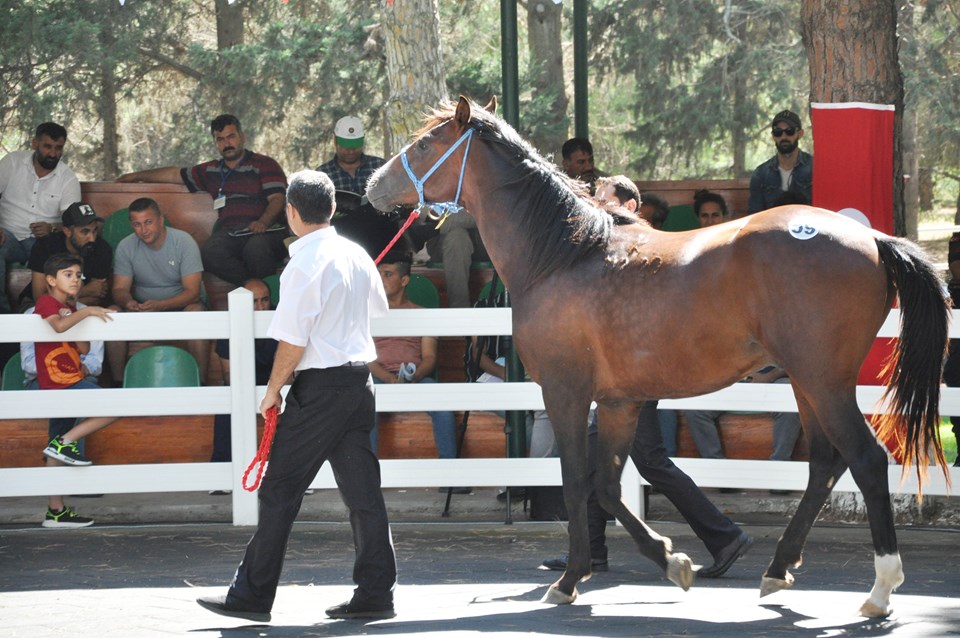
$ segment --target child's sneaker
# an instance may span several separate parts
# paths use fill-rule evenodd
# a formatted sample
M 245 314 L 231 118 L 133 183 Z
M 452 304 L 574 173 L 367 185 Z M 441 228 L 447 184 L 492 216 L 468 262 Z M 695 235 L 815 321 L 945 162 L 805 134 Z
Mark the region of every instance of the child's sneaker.
M 89 466 L 93 462 L 80 453 L 75 442 L 64 442 L 59 436 L 51 441 L 43 452 L 45 456 L 62 461 L 67 464 L 77 466 Z
M 61 511 L 55 512 L 49 507 L 41 527 L 50 528 L 80 528 L 89 526 L 93 524 L 94 520 L 90 518 L 78 515 L 72 508 L 65 506 Z

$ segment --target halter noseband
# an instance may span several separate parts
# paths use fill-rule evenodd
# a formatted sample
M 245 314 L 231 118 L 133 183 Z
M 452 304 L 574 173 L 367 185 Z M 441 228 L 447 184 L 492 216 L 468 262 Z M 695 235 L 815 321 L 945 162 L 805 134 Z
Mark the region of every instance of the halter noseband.
M 433 219 L 443 218 L 450 214 L 462 212 L 464 208 L 458 204 L 460 197 L 468 153 L 475 129 L 471 127 L 447 150 L 421 178 L 417 178 L 410 167 L 407 156 L 407 146 L 401 153 L 401 162 L 417 192 L 418 200 L 417 212 L 427 210 L 427 215 Z M 462 162 L 456 194 L 454 200 L 449 202 L 427 203 L 424 198 L 423 188 L 426 181 L 465 141 L 466 145 Z

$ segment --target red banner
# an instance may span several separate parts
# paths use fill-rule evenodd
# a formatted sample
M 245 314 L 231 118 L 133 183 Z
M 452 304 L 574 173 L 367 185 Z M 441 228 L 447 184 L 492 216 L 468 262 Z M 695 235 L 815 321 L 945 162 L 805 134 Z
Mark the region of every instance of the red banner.
M 893 234 L 893 150 L 894 106 L 854 102 L 846 103 L 812 103 L 811 108 L 814 143 L 813 205 L 839 212 L 852 208 L 866 216 L 873 228 L 889 234 Z

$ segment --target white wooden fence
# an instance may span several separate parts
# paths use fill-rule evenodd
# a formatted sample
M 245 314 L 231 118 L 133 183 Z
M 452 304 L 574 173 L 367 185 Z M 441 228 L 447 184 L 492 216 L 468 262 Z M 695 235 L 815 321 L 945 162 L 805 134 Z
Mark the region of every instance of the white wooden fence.
M 264 337 L 272 312 L 253 312 L 252 295 L 242 288 L 229 293 L 229 311 L 194 313 L 122 313 L 109 323 L 89 319 L 59 336 L 38 316 L 0 315 L 0 339 L 11 342 L 59 340 L 119 340 L 230 339 L 231 385 L 218 387 L 139 389 L 105 389 L 80 392 L 58 391 L 0 391 L 0 417 L 8 419 L 84 416 L 118 416 L 232 414 L 232 463 L 196 463 L 61 467 L 0 468 L 0 497 L 44 495 L 58 493 L 122 493 L 232 490 L 234 525 L 249 525 L 257 523 L 256 495 L 241 489 L 242 474 L 257 450 L 255 413 L 264 389 L 254 385 L 253 337 Z M 384 488 L 456 486 L 561 485 L 559 459 L 490 459 L 382 460 L 382 484 Z M 382 412 L 440 410 L 527 410 L 544 408 L 539 386 L 534 383 L 483 384 L 445 383 L 377 386 L 377 410 Z M 372 324 L 375 336 L 510 334 L 511 309 L 398 310 Z M 675 460 L 702 487 L 723 487 L 803 490 L 806 484 L 807 464 L 802 462 L 684 459 Z M 717 392 L 690 399 L 661 401 L 662 408 L 770 411 L 797 411 L 789 384 L 738 384 Z M 642 514 L 641 479 L 630 463 L 623 479 L 624 498 L 633 510 Z M 875 411 L 882 388 L 862 385 L 857 392 L 859 406 L 866 412 Z M 960 389 L 943 389 L 941 407 L 944 415 L 960 415 Z M 889 466 L 890 482 L 904 493 L 916 492 L 915 477 L 901 482 L 901 466 Z M 949 494 L 946 482 L 938 472 L 931 472 L 924 494 Z M 335 488 L 328 463 L 313 482 L 313 488 Z M 900 313 L 893 310 L 879 336 L 896 336 Z M 848 472 L 838 483 L 835 490 L 858 491 Z M 960 323 L 954 321 L 950 336 L 960 337 Z M 143 432 L 143 445 L 150 445 L 150 431 Z M 952 469 L 953 483 L 960 482 L 960 471 Z

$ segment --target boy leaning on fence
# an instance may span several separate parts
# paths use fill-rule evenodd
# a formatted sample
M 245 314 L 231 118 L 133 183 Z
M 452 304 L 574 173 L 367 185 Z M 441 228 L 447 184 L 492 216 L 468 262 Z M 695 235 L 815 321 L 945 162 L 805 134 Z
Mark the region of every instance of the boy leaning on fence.
M 37 301 L 34 313 L 41 316 L 58 334 L 64 332 L 88 317 L 97 317 L 104 321 L 112 320 L 110 310 L 101 307 L 89 306 L 78 310 L 75 300 L 82 283 L 81 258 L 66 253 L 59 253 L 48 258 L 43 267 L 48 290 Z M 89 350 L 89 342 L 61 342 L 36 342 L 37 381 L 40 389 L 95 389 L 100 387 L 88 379 L 80 356 Z M 47 458 L 47 466 L 63 464 L 83 466 L 92 464 L 78 449 L 77 442 L 86 436 L 114 422 L 117 417 L 96 417 L 82 420 L 61 435 L 53 437 L 43 452 Z M 91 519 L 79 516 L 70 508 L 65 507 L 62 496 L 51 496 L 43 526 L 57 528 L 84 527 L 94 523 Z

